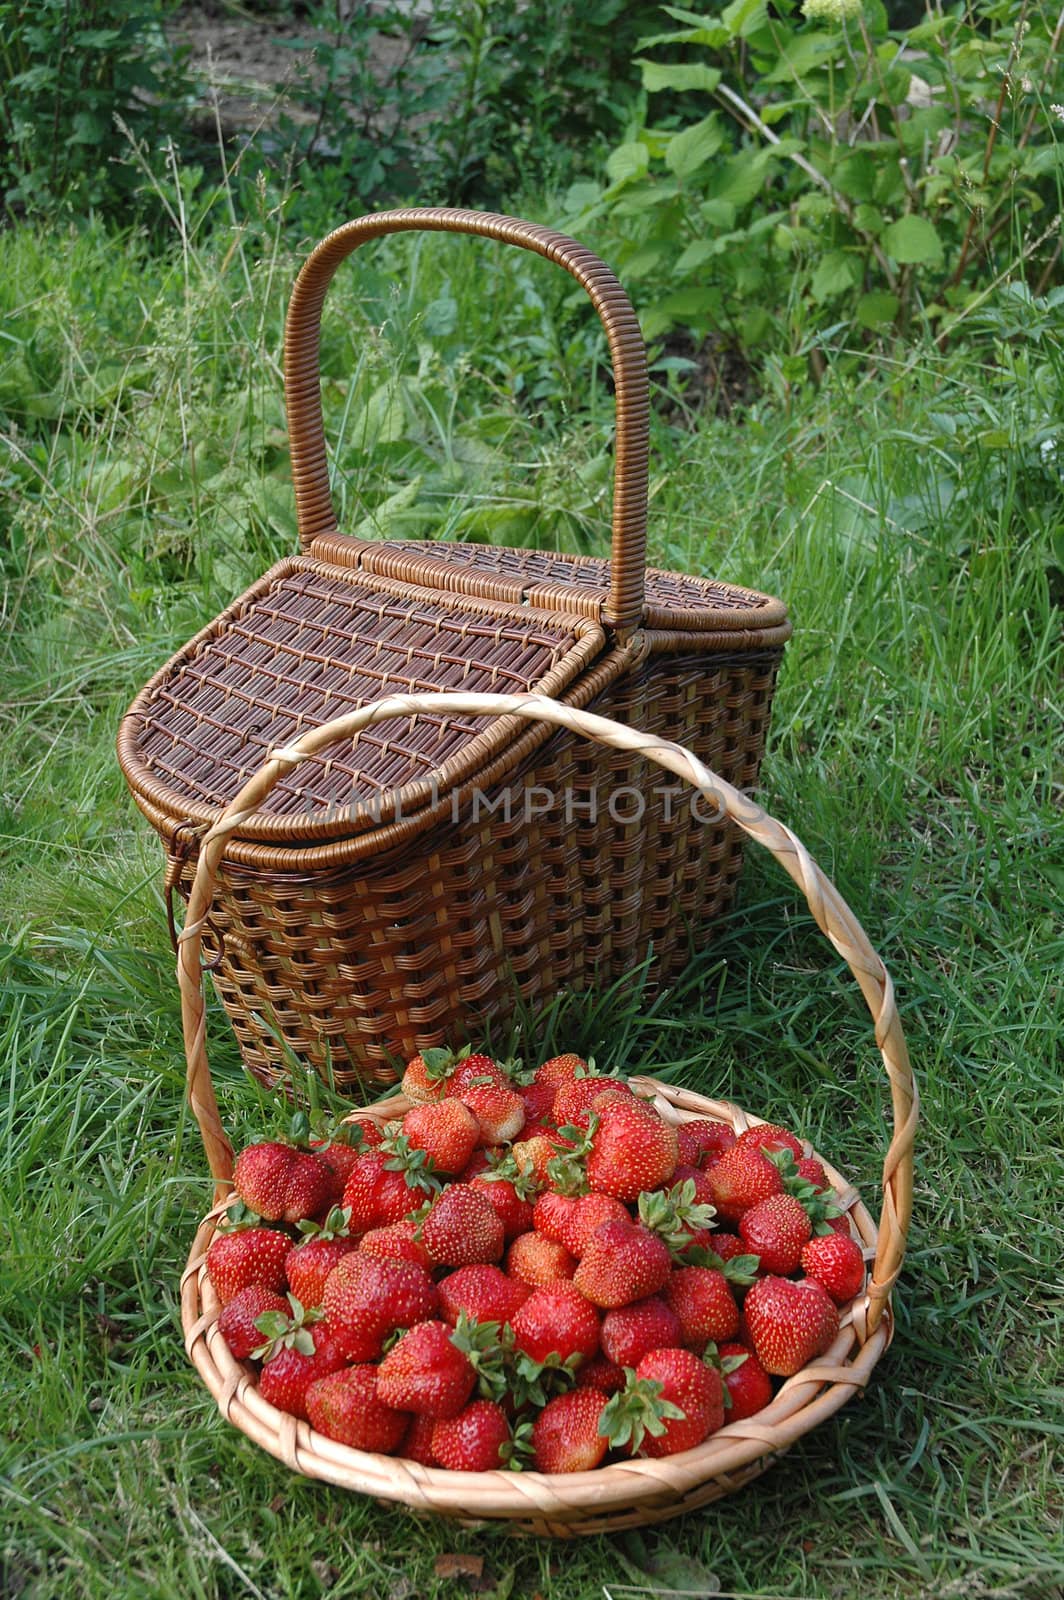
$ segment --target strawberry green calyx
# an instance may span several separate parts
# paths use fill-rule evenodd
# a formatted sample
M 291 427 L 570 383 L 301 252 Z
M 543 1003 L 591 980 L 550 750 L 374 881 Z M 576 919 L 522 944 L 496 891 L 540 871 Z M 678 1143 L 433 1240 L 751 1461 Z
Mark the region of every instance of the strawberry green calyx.
M 438 1194 L 442 1186 L 431 1157 L 425 1151 L 413 1148 L 407 1136 L 400 1132 L 389 1132 L 379 1148 L 387 1157 L 384 1165 L 386 1170 L 402 1172 L 410 1189 L 420 1189 L 431 1195 Z
M 779 1171 L 783 1182 L 783 1191 L 800 1201 L 812 1225 L 814 1234 L 823 1235 L 832 1231 L 828 1225 L 829 1219 L 837 1218 L 843 1214 L 836 1202 L 833 1192 L 823 1193 L 813 1182 L 799 1174 L 793 1153 L 788 1149 L 764 1152 L 767 1158 Z
M 694 1179 L 687 1179 L 666 1191 L 643 1192 L 638 1198 L 639 1218 L 645 1226 L 661 1236 L 676 1261 L 690 1259 L 682 1256 L 696 1234 L 712 1228 L 716 1212 L 713 1206 L 695 1201 L 696 1187 Z
M 518 1199 L 524 1201 L 534 1201 L 540 1191 L 540 1185 L 532 1168 L 523 1170 L 519 1168 L 511 1152 L 503 1147 L 488 1152 L 489 1168 L 478 1176 L 485 1181 L 505 1181 L 510 1183 L 513 1187 Z
M 311 1132 L 311 1120 L 305 1111 L 300 1110 L 294 1113 L 289 1122 L 285 1141 L 296 1148 L 309 1148 L 309 1143 Z
M 546 1169 L 551 1188 L 557 1193 L 570 1196 L 579 1196 L 591 1192 L 586 1173 L 586 1163 L 599 1122 L 597 1113 L 590 1111 L 586 1128 L 566 1124 L 558 1130 L 559 1137 L 567 1142 L 571 1147 L 562 1150 L 548 1161 Z
M 480 1321 L 460 1311 L 450 1337 L 452 1345 L 464 1355 L 477 1374 L 476 1394 L 500 1404 L 506 1396 L 509 1388 L 507 1365 L 513 1337 L 508 1340 L 504 1336 L 510 1333 L 509 1324 L 502 1325 L 494 1321 Z
M 349 1226 L 351 1215 L 351 1207 L 343 1208 L 334 1206 L 328 1213 L 323 1222 L 319 1224 L 310 1219 L 299 1220 L 298 1227 L 306 1242 L 312 1239 L 325 1241 L 350 1238 Z
M 462 1053 L 458 1054 L 445 1047 L 429 1047 L 420 1052 L 421 1059 L 424 1064 L 427 1078 L 434 1082 L 445 1082 L 464 1055 L 469 1055 L 469 1047 Z
M 551 1398 L 573 1387 L 583 1357 L 579 1352 L 563 1360 L 558 1352 L 551 1352 L 542 1362 L 517 1349 L 513 1355 L 510 1372 L 510 1392 L 518 1409 L 530 1405 L 540 1411 Z
M 262 1226 L 262 1218 L 241 1200 L 234 1197 L 217 1223 L 217 1230 L 222 1233 L 234 1233 L 242 1230 Z
M 724 1260 L 711 1250 L 696 1245 L 683 1255 L 683 1264 L 702 1266 L 721 1272 L 727 1281 L 740 1286 L 749 1287 L 756 1281 L 757 1271 L 760 1264 L 760 1257 L 753 1254 L 745 1254 Z
M 749 1360 L 750 1352 L 721 1357 L 718 1346 L 711 1341 L 706 1347 L 701 1358 L 706 1366 L 718 1371 L 723 1379 L 743 1366 Z M 722 1402 L 726 1412 L 733 1409 L 734 1403 L 728 1384 L 722 1382 Z
M 519 1423 L 514 1427 L 511 1439 L 500 1447 L 500 1461 L 503 1469 L 518 1472 L 524 1470 L 531 1465 L 534 1453 L 532 1442 L 532 1422 L 528 1420 Z
M 657 1379 L 638 1379 L 633 1368 L 625 1368 L 626 1388 L 610 1398 L 599 1421 L 599 1433 L 608 1439 L 611 1448 L 623 1448 L 634 1454 L 640 1449 L 647 1435 L 658 1438 L 665 1433 L 667 1420 L 685 1420 L 686 1413 L 672 1402 L 662 1398 L 664 1385 Z
M 292 1312 L 290 1317 L 278 1311 L 268 1311 L 255 1319 L 255 1326 L 264 1336 L 264 1343 L 252 1352 L 252 1359 L 265 1361 L 282 1349 L 293 1349 L 306 1356 L 315 1355 L 315 1346 L 309 1327 L 323 1319 L 322 1309 L 306 1309 L 293 1294 L 287 1296 Z
M 314 1139 L 322 1145 L 341 1145 L 357 1151 L 364 1145 L 366 1136 L 363 1126 L 357 1121 L 352 1121 L 318 1112 L 311 1117 L 311 1129 Z

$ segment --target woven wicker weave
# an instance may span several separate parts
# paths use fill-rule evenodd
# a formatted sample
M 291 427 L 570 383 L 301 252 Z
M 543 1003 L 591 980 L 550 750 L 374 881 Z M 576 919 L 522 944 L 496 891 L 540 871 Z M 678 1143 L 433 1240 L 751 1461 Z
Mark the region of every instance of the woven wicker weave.
M 163 838 L 169 892 L 188 896 L 200 838 L 269 750 L 316 725 L 388 694 L 443 690 L 543 693 L 683 743 L 740 789 L 756 784 L 779 660 L 790 627 L 781 603 L 751 590 L 646 568 L 647 384 L 644 347 L 631 306 L 608 268 L 570 238 L 513 219 L 454 211 L 412 210 L 365 217 L 334 232 L 308 258 L 293 292 L 286 331 L 286 387 L 302 555 L 278 564 L 154 676 L 130 709 L 119 735 L 119 760 L 138 804 Z M 670 822 L 668 797 L 649 788 L 646 762 L 623 751 L 579 746 L 570 734 L 501 717 L 485 726 L 437 714 L 369 736 L 356 764 L 341 750 L 280 783 L 260 813 L 248 817 L 228 845 L 212 912 L 216 981 L 250 1069 L 270 1083 L 285 1069 L 285 1045 L 344 1085 L 392 1079 L 394 1059 L 477 1032 L 521 996 L 534 1005 L 563 987 L 611 982 L 651 951 L 651 989 L 685 961 L 689 939 L 729 906 L 741 867 L 740 833 L 724 819 L 715 827 Z M 350 539 L 338 531 L 330 498 L 317 369 L 322 304 L 336 267 L 357 245 L 384 233 L 416 229 L 472 233 L 529 249 L 565 267 L 587 291 L 603 319 L 614 364 L 617 417 L 611 559 L 462 545 Z M 549 793 L 567 802 L 528 814 L 528 796 Z M 609 815 L 608 798 L 623 791 L 643 802 Z
M 352 1490 L 466 1522 L 504 1520 L 519 1531 L 558 1536 L 602 1532 L 666 1519 L 732 1492 L 769 1466 L 787 1447 L 864 1388 L 892 1333 L 890 1296 L 902 1263 L 911 1208 L 917 1097 L 889 977 L 856 919 L 794 835 L 680 747 L 541 697 L 439 696 L 394 697 L 302 737 L 294 746 L 275 752 L 203 841 L 178 963 L 190 1098 L 215 1182 L 215 1208 L 199 1227 L 182 1281 L 182 1321 L 189 1355 L 226 1419 L 293 1470 Z M 742 831 L 768 848 L 803 891 L 816 922 L 857 979 L 872 1016 L 891 1091 L 894 1130 L 883 1168 L 883 1204 L 878 1226 L 843 1176 L 820 1157 L 872 1268 L 866 1290 L 844 1311 L 837 1340 L 823 1356 L 783 1383 L 770 1405 L 751 1419 L 727 1425 L 696 1450 L 658 1460 L 637 1460 L 559 1477 L 530 1472 L 454 1473 L 342 1447 L 260 1399 L 252 1368 L 235 1361 L 217 1327 L 218 1304 L 205 1273 L 204 1259 L 231 1184 L 234 1156 L 221 1124 L 206 1054 L 201 958 L 218 867 L 229 840 L 285 774 L 332 743 L 391 718 L 450 710 L 462 715 L 515 715 L 565 728 L 576 735 L 642 756 L 721 804 Z M 760 1121 L 735 1107 L 642 1078 L 631 1082 L 674 1124 L 695 1116 L 725 1117 L 739 1131 Z M 401 1113 L 407 1102 L 398 1097 L 371 1108 L 381 1121 Z

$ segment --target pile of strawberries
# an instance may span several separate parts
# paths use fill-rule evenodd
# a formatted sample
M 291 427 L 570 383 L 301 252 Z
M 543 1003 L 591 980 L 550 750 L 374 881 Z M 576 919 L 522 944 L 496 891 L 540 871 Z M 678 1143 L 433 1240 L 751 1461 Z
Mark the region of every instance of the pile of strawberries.
M 788 1130 L 768 1123 L 737 1136 L 728 1124 L 706 1119 L 672 1126 L 625 1085 L 572 1054 L 546 1060 L 523 1084 L 486 1055 L 427 1050 L 409 1063 L 401 1085 L 412 1109 L 382 1130 L 370 1117 L 343 1123 L 327 1137 L 296 1142 L 255 1143 L 236 1159 L 234 1200 L 209 1249 L 206 1269 L 221 1306 L 218 1326 L 235 1358 L 261 1363 L 257 1381 L 263 1398 L 345 1445 L 459 1471 L 530 1467 L 549 1474 L 584 1470 L 633 1454 L 657 1458 L 696 1447 L 727 1422 L 750 1417 L 772 1401 L 774 1385 L 826 1351 L 839 1332 L 839 1308 L 863 1289 L 865 1263 L 822 1167 Z

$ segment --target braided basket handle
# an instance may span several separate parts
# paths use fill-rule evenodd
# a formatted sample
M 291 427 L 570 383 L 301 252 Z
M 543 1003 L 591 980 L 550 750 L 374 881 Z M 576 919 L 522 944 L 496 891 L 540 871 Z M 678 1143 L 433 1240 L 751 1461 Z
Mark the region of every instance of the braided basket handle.
M 317 537 L 338 532 L 330 489 L 323 428 L 319 365 L 320 324 L 324 297 L 337 267 L 352 251 L 367 240 L 398 231 L 433 231 L 477 235 L 520 246 L 558 263 L 578 281 L 590 297 L 606 331 L 614 372 L 616 403 L 616 430 L 610 590 L 603 606 L 602 622 L 622 633 L 639 625 L 643 607 L 647 511 L 648 383 L 644 340 L 629 299 L 609 268 L 586 247 L 554 230 L 502 215 L 443 208 L 408 208 L 369 215 L 345 224 L 326 237 L 307 259 L 295 284 L 286 320 L 284 368 L 292 467 L 300 537 L 305 548 Z
M 205 1046 L 205 1005 L 201 973 L 202 938 L 226 841 L 258 809 L 274 786 L 295 766 L 335 741 L 352 738 L 366 727 L 391 718 L 441 712 L 494 717 L 513 714 L 533 721 L 542 720 L 623 751 L 638 753 L 703 793 L 749 836 L 769 849 L 803 891 L 815 921 L 855 976 L 873 1018 L 876 1037 L 891 1088 L 894 1128 L 884 1165 L 877 1252 L 867 1293 L 868 1332 L 877 1328 L 903 1260 L 911 1211 L 917 1094 L 888 972 L 850 909 L 793 833 L 677 744 L 541 696 L 443 693 L 391 696 L 309 731 L 291 746 L 278 748 L 243 788 L 203 840 L 178 951 L 178 970 L 190 1101 L 200 1129 L 219 1201 L 227 1195 L 233 1170 L 233 1153 L 220 1122 Z

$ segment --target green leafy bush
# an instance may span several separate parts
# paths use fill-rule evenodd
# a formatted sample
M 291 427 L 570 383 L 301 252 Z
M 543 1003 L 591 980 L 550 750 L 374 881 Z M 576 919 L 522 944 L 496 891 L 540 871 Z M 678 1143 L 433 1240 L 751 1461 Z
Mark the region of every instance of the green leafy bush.
M 175 125 L 184 87 L 161 28 L 168 0 L 40 0 L 31 5 L 15 0 L 0 0 L 0 57 L 5 85 L 0 101 L 0 193 L 7 208 L 18 211 L 51 209 L 60 203 L 75 211 L 116 210 L 127 204 L 139 181 L 131 167 L 122 163 L 130 144 L 120 120 L 133 136 L 157 141 Z
M 1049 288 L 1060 266 L 1061 90 L 1054 79 L 1059 23 L 1037 5 L 998 0 L 931 10 L 908 31 L 891 30 L 882 0 L 790 0 L 735 0 L 720 11 L 662 8 L 676 27 L 640 41 L 643 109 L 607 160 L 605 184 L 573 186 L 568 204 L 577 226 L 608 218 L 611 251 L 628 281 L 644 282 L 645 330 L 653 337 L 679 324 L 699 334 L 718 329 L 747 349 L 770 344 L 792 354 L 791 378 L 805 371 L 808 348 L 834 323 L 877 336 L 921 320 L 943 339 L 983 301 L 989 287 L 1017 276 L 1037 295 Z

